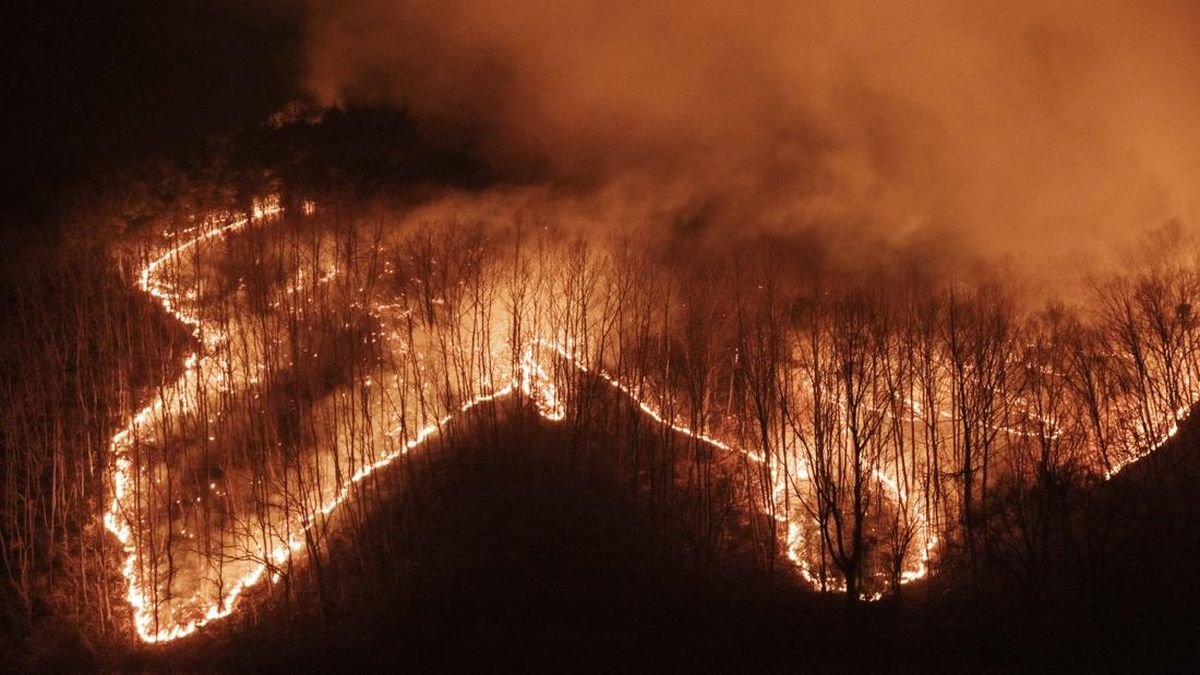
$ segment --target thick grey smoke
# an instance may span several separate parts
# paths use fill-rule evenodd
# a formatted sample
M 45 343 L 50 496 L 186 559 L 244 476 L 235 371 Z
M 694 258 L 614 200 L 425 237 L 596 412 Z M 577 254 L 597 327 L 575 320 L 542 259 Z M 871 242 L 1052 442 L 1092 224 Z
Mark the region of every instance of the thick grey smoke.
M 979 250 L 1015 254 L 1047 266 L 1175 218 L 1195 221 L 1200 208 L 1200 6 L 1190 0 L 1135 2 L 995 2 L 820 0 L 816 2 L 680 0 L 653 2 L 465 0 L 312 0 L 308 27 L 308 87 L 322 101 L 387 101 L 406 107 L 430 127 L 475 138 L 495 165 L 546 176 L 559 184 L 596 188 L 596 193 L 679 215 L 675 221 L 715 228 L 836 228 L 844 234 L 900 242 L 951 237 Z

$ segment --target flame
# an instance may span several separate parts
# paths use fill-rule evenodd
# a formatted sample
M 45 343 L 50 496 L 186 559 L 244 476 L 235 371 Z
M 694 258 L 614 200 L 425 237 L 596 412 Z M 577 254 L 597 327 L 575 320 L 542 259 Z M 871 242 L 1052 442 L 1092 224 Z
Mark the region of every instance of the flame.
M 417 430 L 413 436 L 400 444 L 400 449 L 357 469 L 330 500 L 325 501 L 303 520 L 298 531 L 283 542 L 261 551 L 259 561 L 233 580 L 219 599 L 209 602 L 198 596 L 189 600 L 203 606 L 197 617 L 175 622 L 157 616 L 139 575 L 141 556 L 127 512 L 130 487 L 135 480 L 134 445 L 162 411 L 164 397 L 159 397 L 132 415 L 124 429 L 114 434 L 108 447 L 112 457 L 111 498 L 101 520 L 121 544 L 126 555 L 120 567 L 127 586 L 126 598 L 133 611 L 133 625 L 138 638 L 149 643 L 172 641 L 193 634 L 203 626 L 232 614 L 244 592 L 262 581 L 271 567 L 281 565 L 305 547 L 300 535 L 309 530 L 318 514 L 328 515 L 349 497 L 355 484 L 431 438 L 454 417 L 451 413 Z M 192 328 L 192 334 L 204 351 L 192 351 L 184 360 L 181 374 L 167 390 L 179 394 L 180 410 L 189 410 L 194 402 L 187 392 L 220 387 L 222 382 L 221 368 L 206 369 L 201 366 L 216 358 L 208 354 L 230 337 L 202 323 L 200 316 L 187 308 L 187 300 L 196 298 L 196 290 L 181 291 L 161 277 L 161 272 L 188 252 L 204 244 L 275 217 L 283 211 L 277 196 L 255 201 L 250 216 L 228 220 L 228 213 L 212 214 L 200 225 L 169 234 L 178 237 L 191 235 L 149 262 L 138 274 L 137 287 L 158 301 L 165 311 L 181 323 Z M 543 366 L 535 359 L 535 343 L 525 346 L 513 383 L 473 398 L 459 406 L 460 414 L 486 402 L 500 400 L 518 391 L 534 401 L 540 414 L 551 420 L 560 420 L 566 415 L 556 388 Z M 305 277 L 302 269 L 284 292 L 288 295 L 298 294 Z M 328 283 L 336 273 L 336 269 L 317 278 L 316 284 Z M 305 202 L 301 210 L 307 215 L 316 211 L 312 202 Z M 400 427 L 387 432 L 393 437 L 402 432 Z M 205 382 L 200 381 L 202 370 L 210 373 Z
M 189 635 L 208 623 L 231 614 L 241 593 L 260 581 L 266 567 L 259 567 L 233 581 L 228 591 L 220 601 L 207 607 L 201 617 L 182 623 L 156 628 L 155 613 L 147 599 L 138 574 L 140 555 L 124 505 L 136 470 L 131 455 L 137 437 L 162 408 L 164 399 L 160 397 L 134 414 L 125 428 L 114 435 L 110 442 L 110 452 L 113 456 L 112 497 L 103 516 L 104 525 L 120 542 L 126 554 L 121 570 L 127 585 L 127 599 L 133 611 L 133 624 L 139 638 L 151 643 L 173 640 Z M 159 302 L 165 310 L 180 322 L 191 327 L 193 335 L 203 345 L 210 347 L 223 339 L 219 333 L 205 334 L 199 317 L 186 310 L 171 285 L 156 275 L 170 261 L 177 260 L 186 252 L 204 243 L 245 228 L 248 224 L 278 215 L 282 211 L 277 197 L 255 200 L 251 216 L 238 218 L 224 225 L 219 224 L 226 214 L 213 214 L 202 224 L 183 233 L 200 233 L 168 249 L 142 269 L 138 277 L 138 287 Z M 199 352 L 193 352 L 184 359 L 182 374 L 170 389 L 180 392 L 189 392 L 189 384 L 196 380 L 201 356 Z
M 768 453 L 739 447 L 663 413 L 640 388 L 629 384 L 601 368 L 589 365 L 570 342 L 537 337 L 522 345 L 508 381 L 497 384 L 484 380 L 478 383 L 480 391 L 414 431 L 400 423 L 383 432 L 396 443 L 372 462 L 359 466 L 325 499 L 295 523 L 286 524 L 285 534 L 273 542 L 264 537 L 257 552 L 212 599 L 198 592 L 183 602 L 190 610 L 161 616 L 142 579 L 142 555 L 130 516 L 130 494 L 140 468 L 135 465 L 134 450 L 139 439 L 148 438 L 169 397 L 183 411 L 194 410 L 203 394 L 236 385 L 221 376 L 230 356 L 221 357 L 218 347 L 235 345 L 228 332 L 205 321 L 192 306 L 199 296 L 199 288 L 178 288 L 164 275 L 189 252 L 255 224 L 267 223 L 283 212 L 278 196 L 255 200 L 249 216 L 234 217 L 224 213 L 212 213 L 197 225 L 168 234 L 176 241 L 138 273 L 136 286 L 157 301 L 177 322 L 190 327 L 198 347 L 185 357 L 179 377 L 165 389 L 171 396 L 160 396 L 133 414 L 125 426 L 111 437 L 111 498 L 103 515 L 103 524 L 122 545 L 125 555 L 120 568 L 127 587 L 126 599 L 133 611 L 133 626 L 139 639 L 152 644 L 190 636 L 205 625 L 233 614 L 246 591 L 268 578 L 279 579 L 280 567 L 304 553 L 306 535 L 320 516 L 328 516 L 352 495 L 355 485 L 436 436 L 452 419 L 482 404 L 519 395 L 531 401 L 539 414 L 550 422 L 564 419 L 568 413 L 561 392 L 541 356 L 548 355 L 554 362 L 592 376 L 632 402 L 645 418 L 722 452 L 768 468 L 774 477 L 771 507 L 787 502 L 786 473 L 801 481 L 810 480 L 809 468 L 801 458 L 787 468 Z M 879 467 L 872 469 L 872 477 L 913 528 L 914 554 L 907 557 L 898 575 L 902 585 L 926 578 L 940 539 L 920 500 L 911 500 L 903 483 Z M 815 589 L 839 591 L 845 588 L 842 580 L 813 570 L 805 551 L 805 515 L 772 508 L 769 513 L 784 533 L 784 555 L 802 579 Z M 283 292 L 286 297 L 300 295 L 306 288 L 330 283 L 340 272 L 334 267 L 318 274 L 299 271 Z M 365 309 L 378 319 L 396 306 L 378 300 Z M 1187 409 L 1175 413 L 1175 423 L 1151 451 L 1175 435 Z M 921 402 L 908 400 L 908 407 L 914 417 L 925 415 Z M 1062 433 L 1051 420 L 1038 420 L 1056 436 Z M 300 208 L 306 216 L 316 212 L 315 204 L 305 201 Z M 1108 472 L 1109 478 L 1137 458 L 1124 460 Z M 1029 435 L 1025 429 L 1002 427 L 1008 434 Z M 938 418 L 950 416 L 946 410 L 939 410 Z M 863 599 L 877 599 L 881 594 L 873 593 Z M 384 339 L 399 340 L 394 333 Z

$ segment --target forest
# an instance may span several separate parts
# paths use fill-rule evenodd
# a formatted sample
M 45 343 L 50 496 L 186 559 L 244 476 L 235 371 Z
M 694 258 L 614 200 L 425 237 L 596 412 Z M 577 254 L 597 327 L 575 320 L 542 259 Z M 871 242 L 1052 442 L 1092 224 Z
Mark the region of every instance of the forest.
M 844 256 L 827 238 L 752 231 L 736 238 L 661 237 L 635 225 L 587 229 L 521 206 L 529 185 L 499 185 L 475 157 L 431 149 L 406 115 L 376 108 L 294 109 L 186 157 L 145 163 L 77 190 L 64 210 L 60 246 L 9 266 L 0 296 L 0 447 L 2 454 L 0 645 L 19 668 L 241 670 L 352 662 L 368 666 L 570 665 L 585 655 L 599 669 L 681 666 L 732 670 L 1022 667 L 1123 668 L 1158 658 L 1166 669 L 1196 656 L 1197 435 L 1189 416 L 1200 395 L 1200 246 L 1185 223 L 1165 223 L 1067 298 L 1029 291 L 1002 262 L 948 267 L 919 252 L 869 243 Z

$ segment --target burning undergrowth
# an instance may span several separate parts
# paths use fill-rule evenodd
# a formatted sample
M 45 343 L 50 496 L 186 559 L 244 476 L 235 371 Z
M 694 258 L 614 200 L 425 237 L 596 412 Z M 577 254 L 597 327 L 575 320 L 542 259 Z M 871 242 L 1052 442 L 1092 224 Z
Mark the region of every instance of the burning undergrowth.
M 262 583 L 277 583 L 304 559 L 318 560 L 335 513 L 365 477 L 425 447 L 451 420 L 485 402 L 515 397 L 583 439 L 602 428 L 636 489 L 700 496 L 702 507 L 682 525 L 702 559 L 711 555 L 739 519 L 763 570 L 783 570 L 817 589 L 842 591 L 854 599 L 893 595 L 943 562 L 974 566 L 989 558 L 1025 555 L 1008 537 L 1050 536 L 1048 522 L 1030 522 L 1027 500 L 1051 499 L 1054 485 L 1106 478 L 1163 443 L 1188 414 L 1200 379 L 1187 294 L 1194 275 L 1183 267 L 1161 267 L 1098 282 L 1094 308 L 1032 310 L 997 279 L 943 281 L 901 264 L 863 274 L 848 273 L 817 253 L 803 262 L 755 241 L 720 250 L 696 242 L 696 268 L 659 265 L 661 243 L 628 235 L 597 246 L 566 226 L 518 214 L 462 221 L 482 207 L 458 199 L 458 213 L 436 202 L 397 218 L 326 213 L 307 203 L 292 215 L 266 200 L 247 215 L 215 215 L 177 233 L 141 273 L 141 286 L 194 331 L 197 347 L 175 384 L 163 388 L 113 441 L 115 493 L 105 520 L 127 547 L 126 575 L 138 633 L 147 641 L 174 640 L 236 610 L 240 594 Z M 665 465 L 638 454 L 638 442 L 612 432 L 608 398 L 626 398 L 629 411 L 688 443 L 670 443 Z
M 108 172 L 67 190 L 44 218 L 62 220 L 60 264 L 5 270 L 0 306 L 19 317 L 3 326 L 3 587 L 1 625 L 21 635 L 71 624 L 86 644 L 196 643 L 260 626 L 296 603 L 329 627 L 348 577 L 329 573 L 336 557 L 387 559 L 413 528 L 370 536 L 409 495 L 414 470 L 435 477 L 497 451 L 478 466 L 546 489 L 534 513 L 557 501 L 614 505 L 607 532 L 623 517 L 660 546 L 646 558 L 714 580 L 727 573 L 822 604 L 842 595 L 850 621 L 959 596 L 995 612 L 1018 600 L 1035 624 L 1061 603 L 1110 598 L 1114 612 L 1170 584 L 1145 579 L 1136 557 L 1147 551 L 1146 573 L 1170 579 L 1196 557 L 1188 535 L 1192 409 L 1200 398 L 1199 266 L 1193 233 L 1199 148 L 1187 132 L 1196 104 L 1196 9 L 1175 0 L 1128 8 L 1070 1 L 1051 7 L 962 8 L 931 0 L 896 10 L 858 2 L 768 3 L 753 13 L 714 1 L 615 9 L 580 0 L 540 9 L 507 3 L 313 2 L 271 7 L 307 69 L 301 85 L 323 109 L 295 103 L 243 133 L 181 142 L 178 157 Z M 569 525 L 552 536 L 599 556 Z M 452 527 L 482 539 L 466 506 Z M 537 461 L 518 463 L 513 445 L 537 446 Z M 402 518 L 437 519 L 438 506 L 402 512 Z M 121 147 L 120 126 L 93 149 Z

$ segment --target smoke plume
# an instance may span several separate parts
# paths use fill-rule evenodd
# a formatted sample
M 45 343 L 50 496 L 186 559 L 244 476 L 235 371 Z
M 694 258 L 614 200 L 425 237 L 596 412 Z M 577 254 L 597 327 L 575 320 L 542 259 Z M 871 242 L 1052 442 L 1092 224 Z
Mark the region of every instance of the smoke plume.
M 584 0 L 515 3 L 507 0 L 313 0 L 308 10 L 307 87 L 321 102 L 389 102 L 404 107 L 433 132 L 467 138 L 500 170 L 620 200 L 664 215 L 667 226 L 719 232 L 757 228 L 786 233 L 822 227 L 845 238 L 900 244 L 944 240 L 1053 267 L 1172 219 L 1196 220 L 1200 206 L 1200 7 L 1186 0 L 1147 2 L 1054 2 L 962 3 L 934 0 L 891 3 L 850 0 L 727 2 L 708 0 L 619 3 Z

